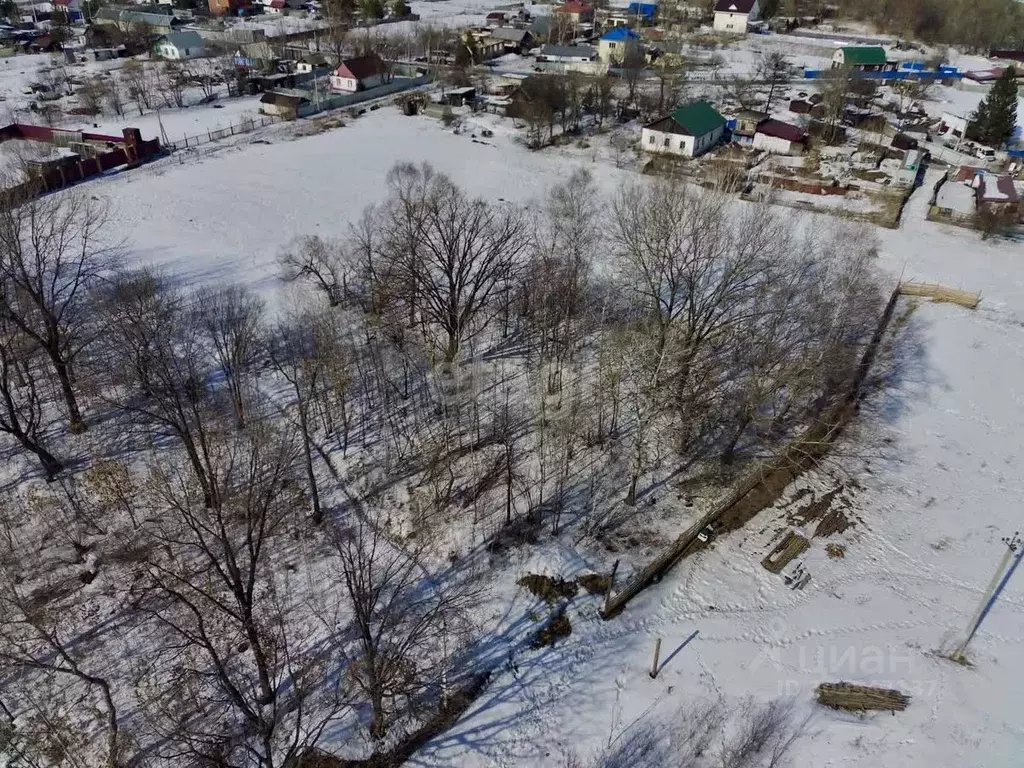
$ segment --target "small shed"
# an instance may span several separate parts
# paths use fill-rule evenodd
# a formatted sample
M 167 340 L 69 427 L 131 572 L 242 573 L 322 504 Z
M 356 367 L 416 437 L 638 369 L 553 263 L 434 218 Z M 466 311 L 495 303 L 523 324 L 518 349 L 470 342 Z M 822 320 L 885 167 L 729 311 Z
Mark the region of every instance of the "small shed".
M 923 151 L 916 149 L 907 150 L 904 158 L 899 168 L 894 175 L 893 180 L 893 186 L 898 187 L 912 187 L 916 185 L 922 170 Z
M 453 88 L 446 91 L 442 98 L 442 103 L 454 107 L 460 107 L 472 102 L 476 97 L 476 89 L 471 86 L 463 87 Z
M 261 113 L 286 119 L 293 120 L 297 118 L 301 107 L 310 103 L 307 92 L 292 89 L 282 90 L 264 92 L 260 100 L 260 109 Z

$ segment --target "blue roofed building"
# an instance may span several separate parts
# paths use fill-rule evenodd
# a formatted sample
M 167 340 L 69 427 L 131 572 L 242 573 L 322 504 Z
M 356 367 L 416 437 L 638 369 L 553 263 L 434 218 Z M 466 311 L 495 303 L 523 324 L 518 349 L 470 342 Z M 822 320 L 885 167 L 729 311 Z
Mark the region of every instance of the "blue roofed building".
M 627 14 L 644 22 L 653 22 L 657 13 L 657 3 L 641 2 L 632 2 L 628 5 Z
M 621 63 L 626 57 L 629 50 L 638 50 L 642 42 L 639 34 L 633 30 L 625 27 L 617 27 L 603 34 L 598 42 L 598 57 L 603 62 L 611 64 Z

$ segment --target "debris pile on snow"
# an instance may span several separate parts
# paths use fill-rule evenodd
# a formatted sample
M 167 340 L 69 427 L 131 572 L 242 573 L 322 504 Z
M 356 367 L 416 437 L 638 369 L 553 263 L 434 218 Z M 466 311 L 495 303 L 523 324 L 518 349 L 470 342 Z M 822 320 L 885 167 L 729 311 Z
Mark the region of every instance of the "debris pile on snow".
M 850 684 L 845 682 L 838 683 L 821 683 L 816 690 L 819 703 L 832 708 L 853 711 L 879 710 L 900 711 L 905 710 L 911 697 L 897 690 Z

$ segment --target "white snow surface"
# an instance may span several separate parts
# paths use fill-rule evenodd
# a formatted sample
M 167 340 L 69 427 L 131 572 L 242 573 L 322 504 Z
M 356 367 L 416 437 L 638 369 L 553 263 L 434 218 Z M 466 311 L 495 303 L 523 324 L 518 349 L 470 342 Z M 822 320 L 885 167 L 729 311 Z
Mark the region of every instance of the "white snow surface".
M 900 230 L 881 230 L 880 267 L 891 275 L 983 291 L 984 301 L 975 313 L 955 306 L 922 304 L 913 314 L 900 375 L 892 389 L 870 401 L 848 446 L 798 485 L 819 492 L 851 477 L 861 486 L 851 503 L 856 525 L 836 540 L 848 546 L 845 558 L 829 559 L 819 538 L 802 560 L 814 578 L 799 592 L 761 567 L 778 513 L 765 511 L 741 532 L 721 538 L 707 552 L 687 560 L 608 623 L 598 618 L 596 598 L 580 597 L 569 612 L 574 632 L 554 648 L 520 655 L 516 668 L 497 673 L 482 697 L 451 731 L 426 745 L 410 763 L 419 766 L 557 766 L 570 747 L 586 758 L 652 706 L 664 712 L 697 699 L 794 696 L 800 715 L 812 718 L 792 757 L 797 766 L 1019 766 L 1024 696 L 1016 678 L 1024 662 L 1024 581 L 1012 582 L 971 646 L 972 667 L 959 666 L 935 655 L 956 641 L 1004 549 L 999 540 L 1019 527 L 1024 451 L 1024 252 L 1019 243 L 981 242 L 973 233 L 924 220 L 934 171 L 912 198 Z M 525 203 L 538 199 L 575 164 L 587 164 L 606 193 L 634 176 L 575 148 L 531 153 L 500 134 L 483 144 L 443 129 L 438 122 L 385 108 L 326 133 L 295 140 L 282 125 L 258 136 L 272 143 L 219 144 L 93 183 L 89 192 L 112 201 L 115 228 L 128 238 L 131 259 L 160 266 L 190 282 L 246 281 L 270 297 L 279 295 L 274 258 L 294 238 L 303 234 L 342 235 L 364 206 L 381 198 L 387 169 L 397 160 L 428 161 L 476 195 Z M 496 575 L 494 593 L 479 618 L 505 630 L 538 608 L 513 585 L 522 571 L 573 574 L 610 568 L 611 553 L 580 555 L 550 545 L 523 552 L 507 570 Z M 905 713 L 855 717 L 821 709 L 811 699 L 816 684 L 835 679 L 897 687 L 915 697 Z M 655 637 L 662 637 L 664 668 L 655 681 L 647 673 Z M 638 556 L 625 556 L 620 581 L 643 562 Z

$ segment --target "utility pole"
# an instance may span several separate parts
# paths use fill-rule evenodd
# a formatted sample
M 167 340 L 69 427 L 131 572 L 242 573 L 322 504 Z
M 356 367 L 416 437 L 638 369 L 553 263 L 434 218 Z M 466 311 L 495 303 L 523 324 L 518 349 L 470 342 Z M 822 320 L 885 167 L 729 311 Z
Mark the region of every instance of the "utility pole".
M 966 634 L 964 639 L 951 654 L 952 659 L 959 662 L 964 662 L 967 646 L 974 636 L 1019 564 L 1024 553 L 1019 532 L 1015 532 L 1012 537 L 1005 537 L 1001 540 L 1006 544 L 1007 548 L 975 612 L 967 626 Z M 1017 556 L 1008 571 L 1007 566 L 1016 551 Z

